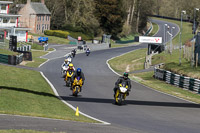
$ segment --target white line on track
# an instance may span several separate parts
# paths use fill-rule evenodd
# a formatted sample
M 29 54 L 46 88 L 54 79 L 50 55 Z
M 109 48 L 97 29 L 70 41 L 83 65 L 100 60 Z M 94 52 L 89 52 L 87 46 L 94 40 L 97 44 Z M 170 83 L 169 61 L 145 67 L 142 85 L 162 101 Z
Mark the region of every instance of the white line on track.
M 64 100 L 60 97 L 57 91 L 53 85 L 46 77 L 43 73 L 44 72 L 40 72 L 40 73 L 42 76 L 47 82 L 51 87 L 55 95 L 56 96 L 65 104 L 73 110 L 76 111 L 76 108 L 74 107 L 70 104 Z M 92 123 L 90 124 L 103 125 L 111 125 L 111 123 L 106 122 L 99 119 L 95 118 L 80 111 L 79 112 L 80 114 L 84 116 L 99 122 L 101 123 Z M 68 120 L 54 119 L 50 118 L 36 117 L 26 116 L 16 115 L 0 114 L 2 116 L 14 116 L 30 118 L 36 118 L 49 120 L 53 120 L 66 121 L 70 121 Z M 40 67 L 49 61 L 51 59 L 49 59 L 43 63 L 38 67 Z M 55 51 L 51 51 L 49 52 L 45 55 L 43 56 L 45 56 L 51 53 L 56 51 L 55 47 L 54 50 Z M 62 58 L 69 54 L 69 53 L 61 57 L 53 58 L 55 59 Z M 43 57 L 41 55 L 40 58 L 47 59 Z M 75 122 L 77 121 L 73 121 L 71 122 Z M 77 54 L 79 54 L 78 52 Z M 51 60 L 53 60 L 52 58 Z
M 163 94 L 173 97 L 178 98 L 176 99 L 181 99 L 181 100 L 196 104 L 199 104 L 192 101 L 181 98 L 170 94 L 159 91 L 151 88 L 136 81 L 132 80 L 132 81 L 137 83 L 152 90 L 160 93 Z M 122 76 L 120 74 L 113 70 L 108 62 L 113 59 L 124 55 L 134 51 L 137 51 L 135 50 L 128 52 L 122 54 L 118 56 L 113 57 L 107 60 L 106 63 L 111 71 L 118 75 L 118 76 Z M 178 34 L 180 31 L 180 29 L 178 25 L 176 24 L 175 24 L 178 28 L 179 30 L 175 36 L 172 38 L 175 38 Z M 157 34 L 159 30 L 154 34 L 155 36 Z M 139 50 L 138 48 L 137 50 Z M 160 30 L 160 27 L 159 28 Z
M 53 85 L 45 76 L 42 72 L 40 72 L 43 77 L 48 83 L 51 87 L 54 92 L 55 95 L 65 104 L 75 111 L 76 111 L 76 108 L 74 107 L 70 104 L 64 100 L 60 97 L 57 91 Z M 110 125 L 110 123 L 103 121 L 88 115 L 80 111 L 79 112 L 80 114 L 85 116 L 91 119 L 101 122 L 102 123 L 94 123 L 97 124 Z
M 132 81 L 137 83 L 143 86 L 152 90 L 160 93 L 163 94 L 173 97 L 178 98 L 176 99 L 181 99 L 181 100 L 196 104 L 199 104 L 192 101 L 187 100 L 173 95 L 159 91 L 151 88 L 136 81 L 132 80 Z M 113 57 L 107 60 L 106 63 L 111 71 L 118 75 L 118 76 L 122 76 L 120 74 L 113 70 L 108 62 L 113 59 L 124 55 L 134 51 L 137 51 L 135 50 L 128 52 L 120 55 L 118 56 Z M 139 50 L 138 48 L 137 50 Z
M 60 97 L 57 91 L 53 85 L 46 77 L 43 73 L 44 72 L 40 72 L 40 73 L 42 76 L 48 83 L 51 87 L 55 95 L 65 104 L 73 110 L 76 111 L 76 108 L 74 107 L 70 104 L 64 100 Z M 95 120 L 99 122 L 102 122 L 100 123 L 91 123 L 94 124 L 98 124 L 103 125 L 101 124 L 105 125 L 109 125 L 112 124 L 101 120 L 88 115 L 80 111 L 79 112 L 80 114 L 89 118 Z M 57 57 L 52 59 L 48 59 L 46 62 L 42 63 L 39 67 L 40 67 L 46 63 L 50 60 L 52 60 L 65 57 L 71 53 L 69 53 L 63 56 L 59 57 Z M 45 55 L 45 56 L 51 53 L 56 51 L 56 49 L 53 50 L 55 51 L 52 51 Z M 42 58 L 44 57 L 39 57 Z
M 45 63 L 40 64 L 38 68 L 39 68 L 49 61 L 51 59 L 44 58 L 43 56 L 46 56 L 51 53 L 56 51 L 55 47 L 54 49 L 53 47 L 54 50 L 49 52 L 46 54 L 42 56 L 41 55 L 40 58 L 45 59 L 47 59 L 47 61 L 43 62 Z

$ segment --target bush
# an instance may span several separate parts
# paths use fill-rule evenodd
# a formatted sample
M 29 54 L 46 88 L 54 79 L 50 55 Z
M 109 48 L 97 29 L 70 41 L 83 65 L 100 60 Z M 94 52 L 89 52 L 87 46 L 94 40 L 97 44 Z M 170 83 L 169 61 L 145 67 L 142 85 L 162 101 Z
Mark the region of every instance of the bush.
M 79 35 L 80 36 L 82 37 L 82 40 L 92 40 L 94 38 L 92 34 L 85 34 L 81 32 L 72 32 L 57 30 L 47 30 L 43 33 L 46 35 L 50 36 L 54 36 L 63 38 L 67 38 L 68 34 L 69 35 L 72 37 L 77 39 Z
M 82 38 L 82 40 L 92 40 L 94 37 L 91 35 L 87 35 L 80 32 L 70 32 L 70 34 L 69 35 L 74 38 L 78 38 L 78 36 L 81 36 Z
M 69 34 L 70 33 L 66 31 L 56 30 L 47 30 L 43 33 L 46 35 L 50 36 L 54 36 L 63 38 L 67 38 L 67 37 Z

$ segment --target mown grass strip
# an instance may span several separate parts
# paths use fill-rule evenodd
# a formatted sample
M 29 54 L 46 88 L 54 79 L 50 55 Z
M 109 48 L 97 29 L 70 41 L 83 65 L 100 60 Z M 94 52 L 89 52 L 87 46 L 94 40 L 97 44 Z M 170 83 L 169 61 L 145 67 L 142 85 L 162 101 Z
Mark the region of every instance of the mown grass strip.
M 49 52 L 41 51 L 32 51 L 32 59 L 34 60 L 30 61 L 24 61 L 24 65 L 30 67 L 37 67 L 44 62 L 48 60 L 47 59 L 39 58 L 42 56 L 48 53 Z
M 154 23 L 152 23 L 153 29 L 149 35 L 150 36 L 152 36 L 156 34 L 159 29 L 159 28 L 158 24 Z
M 181 88 L 179 88 L 177 87 L 166 83 L 163 81 L 158 80 L 154 78 L 153 79 L 154 72 L 143 72 L 145 73 L 131 74 L 130 76 L 132 79 L 137 81 L 149 87 L 162 92 L 176 96 L 184 99 L 198 103 L 200 103 L 200 95 L 198 94 L 193 94 L 195 93 Z M 139 81 L 138 79 L 137 77 L 139 77 Z
M 0 65 L 0 70 L 4 70 L 0 72 L 0 113 L 5 114 L 12 114 L 30 116 L 34 116 L 51 118 L 69 120 L 75 121 L 90 122 L 97 122 L 81 115 L 78 117 L 75 116 L 75 111 L 74 111 L 59 100 L 54 94 L 47 82 L 42 77 L 39 72 L 23 69 Z
M 49 38 L 48 43 L 51 44 L 69 44 L 69 40 L 66 38 L 67 39 L 53 36 L 42 35 L 44 37 L 48 37 Z M 38 38 L 38 37 L 42 36 L 38 34 L 34 34 L 30 33 L 29 34 L 34 36 Z
M 144 49 L 142 49 L 131 52 L 122 56 L 120 56 L 109 61 L 110 66 L 117 72 L 119 72 L 119 73 L 127 71 L 127 69 L 129 69 L 128 71 L 131 72 L 132 71 L 144 69 L 144 62 L 145 58 L 144 58 L 146 54 L 147 50 L 146 48 Z M 126 67 L 129 66 L 129 68 Z
M 11 55 L 19 55 L 17 54 L 19 53 L 15 52 L 8 50 L 4 49 L 0 49 L 0 54 Z
M 153 65 L 163 63 L 165 64 L 164 69 L 167 70 L 171 71 L 175 73 L 187 76 L 194 78 L 196 78 L 200 79 L 200 67 L 194 68 L 192 68 L 190 64 L 191 62 L 183 58 L 184 51 L 182 49 L 181 61 L 181 65 L 179 65 L 179 60 L 180 54 L 179 50 L 173 50 L 172 54 L 169 54 L 168 51 L 166 53 L 164 52 L 160 54 L 153 56 L 152 61 L 152 63 Z M 185 43 L 193 37 L 192 30 L 192 24 L 187 22 L 183 22 L 183 25 L 182 30 L 183 28 L 182 36 L 182 40 L 183 44 Z M 171 22 L 176 24 L 180 26 L 180 21 L 170 20 L 167 19 L 153 18 L 156 19 Z M 176 36 L 173 41 L 173 44 L 179 45 L 179 36 Z

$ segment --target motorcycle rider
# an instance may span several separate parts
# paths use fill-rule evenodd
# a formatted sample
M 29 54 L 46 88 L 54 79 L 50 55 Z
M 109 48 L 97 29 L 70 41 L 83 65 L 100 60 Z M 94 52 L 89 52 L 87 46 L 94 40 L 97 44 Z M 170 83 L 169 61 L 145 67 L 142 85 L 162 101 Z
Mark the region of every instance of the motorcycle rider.
M 70 63 L 67 69 L 67 71 L 72 70 L 74 72 L 75 72 L 75 68 L 72 63 Z
M 70 63 L 66 71 L 72 71 L 74 74 L 75 70 L 75 69 L 72 63 Z M 64 81 L 67 81 L 67 77 L 68 78 L 66 74 L 66 79 L 65 77 Z M 72 78 L 71 76 L 71 81 L 74 81 L 72 79 Z M 71 82 L 71 86 L 72 86 L 72 84 L 73 82 Z
M 84 81 L 85 79 L 84 74 L 81 69 L 82 68 L 77 68 L 76 72 L 75 73 L 74 75 L 73 73 L 72 80 L 72 84 L 74 82 L 75 78 L 79 77 L 82 78 L 82 85 L 84 85 Z M 80 87 L 80 92 L 82 90 Z M 71 89 L 72 89 L 72 88 L 71 87 Z
M 74 57 L 70 54 L 67 55 L 69 56 L 65 57 L 68 59 L 68 58 L 72 58 Z
M 90 49 L 91 48 L 87 47 L 85 52 L 86 52 L 87 57 L 90 53 Z
M 76 49 L 74 48 L 71 52 L 71 54 L 74 58 L 76 54 Z
M 113 88 L 114 92 L 114 98 L 116 93 L 116 92 L 119 88 L 119 84 L 123 83 L 124 81 L 128 87 L 127 95 L 128 97 L 130 90 L 131 92 L 131 82 L 129 78 L 128 77 L 128 73 L 126 72 L 125 71 L 122 77 L 118 77 L 120 78 L 116 81 L 115 86 L 114 90 Z
M 87 47 L 86 51 L 90 51 L 90 49 L 91 48 Z
M 71 63 L 67 60 L 69 59 L 65 59 L 64 64 L 63 62 L 62 67 L 67 66 Z

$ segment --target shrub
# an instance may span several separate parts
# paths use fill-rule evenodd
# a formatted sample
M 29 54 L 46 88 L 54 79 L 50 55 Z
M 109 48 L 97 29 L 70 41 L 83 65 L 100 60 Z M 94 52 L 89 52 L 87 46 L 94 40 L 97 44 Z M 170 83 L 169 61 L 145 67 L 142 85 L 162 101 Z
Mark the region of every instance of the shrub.
M 43 33 L 46 35 L 50 36 L 54 36 L 63 38 L 67 38 L 68 34 L 69 35 L 72 37 L 77 39 L 79 35 L 80 36 L 82 37 L 82 40 L 92 40 L 94 38 L 92 34 L 85 34 L 81 32 L 72 32 L 57 30 L 47 30 Z
M 82 38 L 82 40 L 92 40 L 93 38 L 93 36 L 91 35 L 87 35 L 80 32 L 70 32 L 70 34 L 69 35 L 74 38 L 78 38 L 78 36 L 81 36 Z
M 56 30 L 47 30 L 43 33 L 46 35 L 50 36 L 54 36 L 63 38 L 67 38 L 67 37 L 69 34 L 70 33 L 66 31 Z

